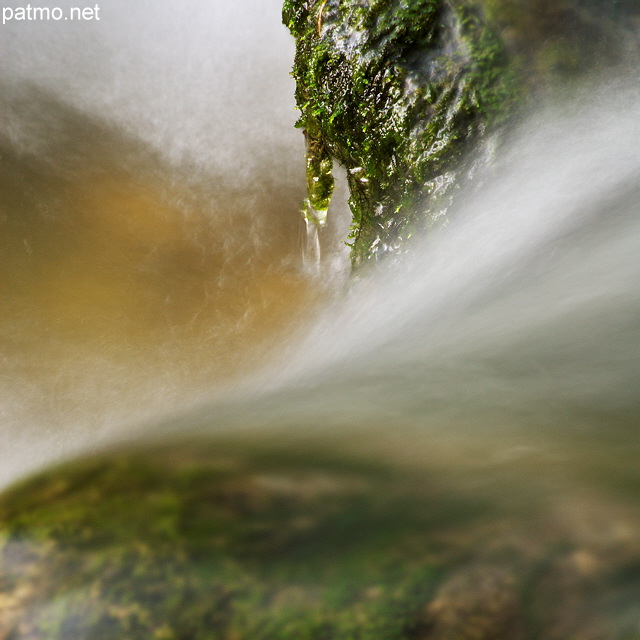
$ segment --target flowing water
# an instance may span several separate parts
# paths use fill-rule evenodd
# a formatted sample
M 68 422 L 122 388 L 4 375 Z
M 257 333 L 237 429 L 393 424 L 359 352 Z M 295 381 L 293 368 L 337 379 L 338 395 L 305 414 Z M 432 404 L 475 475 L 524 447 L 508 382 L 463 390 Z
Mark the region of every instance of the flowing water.
M 640 438 L 640 96 L 637 72 L 616 71 L 617 78 L 592 82 L 532 114 L 513 135 L 496 166 L 461 198 L 447 226 L 416 242 L 406 259 L 346 285 L 345 205 L 338 197 L 323 233 L 319 273 L 310 273 L 302 258 L 305 229 L 298 210 L 304 196 L 303 137 L 294 129 L 293 86 L 288 75 L 294 48 L 279 20 L 279 2 L 191 3 L 189 11 L 142 0 L 133 7 L 114 1 L 103 7 L 102 21 L 82 24 L 18 23 L 2 26 L 0 157 L 2 162 L 0 216 L 0 403 L 1 483 L 8 483 L 52 461 L 123 440 L 137 443 L 221 437 L 246 443 L 285 441 L 292 451 L 322 450 L 429 472 L 444 487 L 480 501 L 490 496 L 504 513 L 544 503 L 546 516 L 537 517 L 531 529 L 560 531 L 578 543 L 575 561 L 586 575 L 606 561 L 629 568 L 613 606 L 627 634 L 640 633 L 637 568 L 640 556 Z
M 304 195 L 304 145 L 294 123 L 293 83 L 289 75 L 294 46 L 280 20 L 278 3 L 257 7 L 245 2 L 230 7 L 197 2 L 187 12 L 149 2 L 132 6 L 116 2 L 105 6 L 100 21 L 66 24 L 38 21 L 6 23 L 2 32 L 1 122 L 2 187 L 0 244 L 2 313 L 0 320 L 2 452 L 2 482 L 67 451 L 102 441 L 139 419 L 190 405 L 199 396 L 253 369 L 314 305 L 324 289 L 304 275 L 300 266 L 304 229 L 298 212 Z M 341 245 L 336 240 L 334 256 L 340 263 Z
M 640 448 L 636 431 L 640 418 L 640 297 L 639 218 L 638 93 L 630 78 L 586 91 L 577 102 L 564 102 L 530 118 L 516 133 L 498 166 L 460 201 L 449 225 L 416 244 L 407 260 L 358 282 L 338 301 L 326 306 L 317 322 L 307 325 L 308 337 L 235 392 L 180 417 L 167 419 L 159 431 L 193 430 L 198 433 L 252 427 L 257 433 L 340 442 L 336 446 L 386 455 L 397 462 L 433 465 L 447 474 L 507 477 L 515 483 L 549 484 L 570 495 L 577 487 L 614 487 L 636 499 L 640 475 L 635 464 Z

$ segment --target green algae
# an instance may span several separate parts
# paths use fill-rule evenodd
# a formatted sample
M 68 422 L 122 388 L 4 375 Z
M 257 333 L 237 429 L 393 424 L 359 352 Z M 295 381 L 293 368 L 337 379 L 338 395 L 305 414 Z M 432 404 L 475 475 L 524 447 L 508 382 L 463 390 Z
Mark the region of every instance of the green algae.
M 347 168 L 353 223 L 351 237 L 353 263 L 357 264 L 399 250 L 404 241 L 441 214 L 453 185 L 453 175 L 469 148 L 486 127 L 497 123 L 516 99 L 516 84 L 499 38 L 485 23 L 472 2 L 444 3 L 438 0 L 360 2 L 331 0 L 305 3 L 289 0 L 284 4 L 283 19 L 296 38 L 297 48 L 293 73 L 297 84 L 296 96 L 301 115 L 298 125 L 306 131 L 308 185 L 331 185 L 329 155 Z M 427 220 L 419 212 L 427 195 L 440 206 L 433 206 Z M 324 208 L 331 190 L 325 187 L 319 199 L 311 188 L 309 200 L 320 199 Z
M 490 498 L 444 488 L 433 474 L 398 469 L 352 457 L 216 442 L 197 442 L 139 450 L 114 451 L 52 469 L 14 487 L 0 496 L 0 638 L 27 640 L 195 640 L 251 638 L 261 640 L 475 640 L 559 639 L 552 631 L 560 625 L 575 637 L 602 624 L 606 603 L 616 596 L 623 601 L 637 585 L 632 548 L 614 560 L 609 549 L 584 548 L 526 500 L 520 509 L 504 511 Z M 583 576 L 573 558 L 594 556 L 594 566 L 606 565 L 595 556 L 602 552 L 607 565 L 600 574 Z M 597 639 L 631 637 L 625 627 Z
M 513 2 L 509 0 L 284 0 L 283 21 L 297 41 L 293 70 L 300 118 L 297 125 L 306 133 L 308 202 L 305 208 L 326 211 L 333 191 L 332 158 L 346 169 L 353 220 L 350 237 L 354 267 L 404 250 L 411 236 L 444 221 L 459 188 L 471 179 L 483 157 L 490 156 L 509 124 L 527 104 L 595 70 L 601 72 L 640 51 L 636 28 L 639 23 L 640 9 L 632 2 L 607 3 L 595 0 Z
M 3 532 L 0 598 L 18 600 L 16 616 L 0 615 L 0 636 L 68 640 L 75 638 L 249 638 L 264 639 L 305 638 L 376 638 L 392 640 L 406 637 L 406 625 L 419 622 L 421 606 L 430 598 L 439 572 L 424 542 L 415 542 L 415 531 L 433 521 L 433 510 L 414 509 L 417 498 L 397 489 L 398 479 L 356 467 L 346 468 L 317 459 L 282 465 L 280 459 L 231 458 L 215 451 L 205 455 L 187 447 L 180 450 L 112 456 L 71 464 L 24 483 L 6 494 L 0 502 L 0 521 Z M 460 511 L 466 521 L 478 511 L 465 504 Z

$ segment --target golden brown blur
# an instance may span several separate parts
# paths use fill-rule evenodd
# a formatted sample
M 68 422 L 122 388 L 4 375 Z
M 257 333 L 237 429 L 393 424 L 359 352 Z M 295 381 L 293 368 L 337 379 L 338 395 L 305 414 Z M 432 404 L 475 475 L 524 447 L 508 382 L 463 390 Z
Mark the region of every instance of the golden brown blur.
M 241 188 L 223 176 L 196 175 L 198 168 L 172 167 L 138 141 L 39 92 L 34 90 L 4 105 L 10 117 L 0 139 L 2 170 L 0 174 L 0 268 L 2 385 L 31 416 L 38 415 L 48 427 L 110 411 L 112 407 L 178 399 L 187 400 L 256 366 L 267 356 L 278 336 L 286 336 L 296 319 L 310 307 L 318 294 L 299 269 L 299 203 L 303 194 L 284 179 L 266 175 Z

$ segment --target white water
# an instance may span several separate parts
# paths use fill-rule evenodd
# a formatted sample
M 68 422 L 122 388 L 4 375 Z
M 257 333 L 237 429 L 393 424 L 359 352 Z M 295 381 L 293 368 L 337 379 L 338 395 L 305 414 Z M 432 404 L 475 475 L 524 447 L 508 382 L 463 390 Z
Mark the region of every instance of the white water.
M 150 438 L 155 434 L 252 430 L 327 441 L 343 436 L 340 446 L 367 447 L 395 459 L 457 467 L 509 464 L 516 470 L 527 460 L 545 470 L 601 469 L 635 479 L 640 411 L 640 143 L 638 79 L 634 76 L 576 98 L 558 97 L 558 105 L 530 118 L 510 144 L 500 168 L 459 205 L 451 225 L 416 246 L 405 263 L 365 279 L 313 321 L 304 321 L 302 346 L 292 337 L 274 364 L 234 388 L 189 395 L 161 377 L 154 392 L 144 387 L 134 361 L 129 370 L 114 366 L 105 355 L 102 372 L 86 374 L 81 360 L 74 377 L 82 391 L 75 404 L 101 396 L 100 410 L 90 420 L 47 386 L 33 393 L 47 394 L 49 413 L 35 412 L 18 390 L 22 380 L 7 381 L 0 411 L 3 463 L 0 478 L 3 484 L 45 463 L 128 436 Z M 103 7 L 102 22 L 63 29 L 51 24 L 16 24 L 3 27 L 3 83 L 20 91 L 25 82 L 46 88 L 84 112 L 96 115 L 158 149 L 169 161 L 204 177 L 223 171 L 226 180 L 249 191 L 265 170 L 288 184 L 303 179 L 302 136 L 294 129 L 293 84 L 288 75 L 294 47 L 279 19 L 279 1 L 212 3 L 200 0 L 179 11 L 176 3 L 139 2 L 133 7 L 114 1 Z M 109 382 L 117 377 L 133 388 L 139 383 L 139 407 L 112 390 Z M 32 143 L 29 129 L 9 128 L 17 146 Z M 60 432 L 46 425 L 47 418 L 66 427 Z M 228 228 L 227 233 L 241 237 L 247 230 Z
M 230 322 L 260 327 L 284 321 L 264 314 L 264 307 L 273 309 L 283 268 L 297 253 L 297 209 L 304 193 L 304 141 L 295 127 L 294 83 L 289 74 L 295 45 L 280 20 L 280 1 L 176 2 L 109 0 L 101 4 L 100 22 L 10 22 L 0 28 L 0 141 L 9 151 L 1 170 L 17 195 L 0 195 L 0 255 L 5 272 L 0 274 L 0 482 L 4 483 L 50 461 L 112 439 L 116 433 L 130 432 L 130 423 L 177 408 L 220 378 L 218 373 L 193 376 L 191 369 L 227 369 L 219 362 L 248 337 Z M 16 204 L 23 193 L 35 194 L 23 212 Z M 136 160 L 137 148 L 160 157 Z M 150 348 L 139 338 L 157 335 Z M 79 4 L 65 0 L 56 5 L 65 8 Z M 51 219 L 65 219 L 51 232 Z M 298 300 L 285 285 L 284 296 Z M 148 293 L 156 300 L 153 306 L 145 302 Z M 30 176 L 24 184 L 16 176 Z
M 196 429 L 210 431 L 251 427 L 292 438 L 341 439 L 340 447 L 366 448 L 420 464 L 444 464 L 452 468 L 498 465 L 508 459 L 516 470 L 522 459 L 570 476 L 585 467 L 637 481 L 638 427 L 640 416 L 640 128 L 639 93 L 629 77 L 532 116 L 514 136 L 496 172 L 458 205 L 450 225 L 415 246 L 406 262 L 361 282 L 314 326 L 308 327 L 309 340 L 231 401 L 166 421 L 168 430 Z
M 1 26 L 0 51 L 2 58 L 0 77 L 4 82 L 31 83 L 60 95 L 69 103 L 111 121 L 153 145 L 176 162 L 192 162 L 201 172 L 223 169 L 229 178 L 245 185 L 266 162 L 275 164 L 279 171 L 291 171 L 290 150 L 304 148 L 299 133 L 292 126 L 296 119 L 293 81 L 289 76 L 295 46 L 280 18 L 279 0 L 236 0 L 232 2 L 191 0 L 187 6 L 175 0 L 156 1 L 152 0 L 109 0 L 100 4 L 100 21 L 78 22 L 13 21 Z M 83 4 L 64 0 L 55 5 L 66 9 Z M 20 2 L 6 2 L 4 6 L 21 6 Z

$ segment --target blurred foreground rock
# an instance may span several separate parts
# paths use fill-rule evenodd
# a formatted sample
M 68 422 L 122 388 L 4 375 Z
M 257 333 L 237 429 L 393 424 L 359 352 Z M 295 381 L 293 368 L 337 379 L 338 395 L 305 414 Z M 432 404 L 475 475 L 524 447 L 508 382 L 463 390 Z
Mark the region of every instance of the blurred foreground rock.
M 517 640 L 521 638 L 605 640 L 638 638 L 640 579 L 629 567 L 638 566 L 634 544 L 605 543 L 572 534 L 550 513 L 534 510 L 531 505 L 501 510 L 494 500 L 447 490 L 434 478 L 357 460 L 274 450 L 239 453 L 241 447 L 196 443 L 146 451 L 120 451 L 60 467 L 14 487 L 0 499 L 0 639 L 13 640 L 271 639 L 348 640 Z

